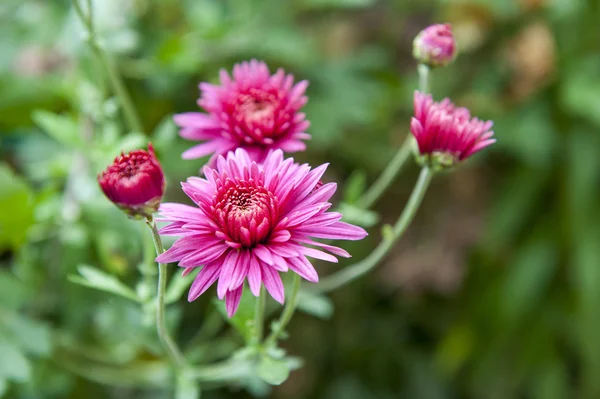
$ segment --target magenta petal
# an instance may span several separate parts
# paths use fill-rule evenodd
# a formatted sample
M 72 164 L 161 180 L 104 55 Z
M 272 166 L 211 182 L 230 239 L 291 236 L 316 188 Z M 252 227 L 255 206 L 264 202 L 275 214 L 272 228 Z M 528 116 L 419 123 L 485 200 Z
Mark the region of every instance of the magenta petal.
M 290 269 L 295 272 L 308 281 L 316 283 L 319 279 L 318 275 L 316 271 L 312 265 L 304 256 L 293 258 L 289 258 L 288 261 Z
M 205 266 L 199 273 L 194 280 L 190 288 L 188 295 L 188 301 L 191 302 L 195 300 L 207 290 L 216 280 L 219 276 L 220 268 L 216 265 L 209 266 Z
M 250 261 L 253 257 L 247 250 L 242 250 L 239 255 L 238 260 L 234 269 L 229 288 L 231 290 L 235 289 L 242 285 L 249 271 L 250 265 Z
M 226 257 L 221 268 L 221 270 L 217 287 L 217 295 L 219 299 L 223 299 L 224 295 L 228 290 L 231 284 L 234 270 L 240 257 L 238 252 L 234 250 L 231 250 Z
M 226 308 L 229 319 L 235 314 L 238 308 L 240 303 L 243 290 L 243 284 L 240 287 L 234 290 L 227 292 L 225 296 Z
M 305 256 L 308 256 L 313 258 L 318 259 L 324 260 L 329 262 L 338 263 L 338 259 L 335 257 L 322 251 L 315 249 L 307 247 L 304 247 L 302 251 Z
M 251 255 L 250 261 L 250 265 L 248 273 L 248 280 L 249 286 L 251 291 L 254 296 L 259 296 L 262 279 L 261 269 L 257 258 Z
M 282 282 L 278 272 L 268 265 L 262 263 L 261 270 L 265 287 L 272 297 L 279 303 L 283 304 L 285 299 L 283 283 Z

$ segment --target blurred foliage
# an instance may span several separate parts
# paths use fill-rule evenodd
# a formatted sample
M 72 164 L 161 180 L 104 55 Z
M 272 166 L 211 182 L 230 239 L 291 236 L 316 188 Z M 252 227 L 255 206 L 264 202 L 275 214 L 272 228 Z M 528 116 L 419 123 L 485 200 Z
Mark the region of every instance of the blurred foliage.
M 120 104 L 110 95 L 103 72 L 85 45 L 85 34 L 67 0 L 3 0 L 0 6 L 0 236 L 0 398 L 163 398 L 167 379 L 149 308 L 143 305 L 153 290 L 152 254 L 142 255 L 142 226 L 127 219 L 101 196 L 94 177 L 118 152 L 140 147 L 152 140 L 169 178 L 168 200 L 185 201 L 176 183 L 197 172 L 202 163 L 181 160 L 179 154 L 191 144 L 178 138 L 170 117 L 173 113 L 197 109 L 198 81 L 216 81 L 219 69 L 250 58 L 264 59 L 272 68 L 281 67 L 310 82 L 306 112 L 312 123 L 309 150 L 296 158 L 313 163 L 331 162 L 327 179 L 346 183 L 344 201 L 351 204 L 387 163 L 407 132 L 417 71 L 410 55 L 412 37 L 430 22 L 451 21 L 462 52 L 453 66 L 433 72 L 432 89 L 436 98 L 449 96 L 481 117 L 494 120 L 498 143 L 456 173 L 439 177 L 404 243 L 375 274 L 340 290 L 329 298 L 303 297 L 302 309 L 321 318 L 300 314 L 292 321 L 285 347 L 305 363 L 271 394 L 278 398 L 600 398 L 600 244 L 600 111 L 600 3 L 595 0 L 94 0 L 94 23 L 102 44 L 110 53 L 126 80 L 143 120 L 146 134 L 122 132 Z M 202 364 L 225 358 L 242 342 L 245 324 L 238 324 L 242 337 L 223 326 L 208 294 L 192 304 L 179 300 L 186 286 L 183 280 L 170 295 L 169 320 L 189 356 Z M 396 216 L 415 178 L 413 169 L 404 175 L 375 209 L 386 224 Z M 276 357 L 266 359 L 260 371 L 269 382 L 280 382 Z M 206 391 L 205 398 L 246 397 L 242 390 Z M 356 259 L 364 256 L 376 241 L 372 239 L 349 247 Z M 269 389 L 258 379 L 244 387 L 255 395 L 268 395 Z M 111 294 L 80 286 L 95 279 Z M 209 347 L 201 343 L 218 336 Z

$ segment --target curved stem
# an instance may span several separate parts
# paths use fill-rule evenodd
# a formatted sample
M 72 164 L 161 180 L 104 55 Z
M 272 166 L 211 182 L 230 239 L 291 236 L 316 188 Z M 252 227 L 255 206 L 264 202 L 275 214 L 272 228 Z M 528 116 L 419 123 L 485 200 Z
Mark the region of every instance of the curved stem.
M 393 158 L 376 181 L 372 184 L 358 201 L 358 206 L 364 209 L 368 209 L 374 205 L 393 182 L 410 155 L 414 144 L 414 139 L 412 134 L 408 134 L 402 145 L 396 153 Z M 430 68 L 424 64 L 418 64 L 419 86 L 419 92 L 427 93 L 429 89 L 429 75 Z
M 301 278 L 298 274 L 294 273 L 293 276 L 292 291 L 290 295 L 287 299 L 286 304 L 284 310 L 277 323 L 275 328 L 269 336 L 265 341 L 264 347 L 267 348 L 276 344 L 278 339 L 285 329 L 287 325 L 290 321 L 295 311 L 297 304 Z
M 429 73 L 430 69 L 427 65 L 423 64 L 419 64 L 418 66 L 419 84 L 419 91 L 423 93 L 427 93 L 429 90 Z
M 186 361 L 176 344 L 169 334 L 165 322 L 165 297 L 167 281 L 167 264 L 159 263 L 157 298 L 156 317 L 157 329 L 159 337 L 171 359 L 174 364 L 179 367 L 186 367 Z M 157 255 L 163 254 L 164 250 L 162 243 L 156 224 L 152 216 L 146 219 L 146 224 L 149 226 L 152 233 L 153 240 Z
M 143 127 L 132 100 L 121 77 L 107 54 L 103 50 L 96 40 L 95 32 L 93 27 L 91 2 L 88 2 L 88 15 L 86 16 L 78 0 L 72 0 L 73 5 L 76 12 L 86 29 L 89 36 L 89 43 L 91 48 L 96 55 L 108 76 L 109 81 L 116 95 L 119 99 L 123 108 L 124 115 L 130 130 L 137 132 L 143 132 Z
M 259 295 L 256 299 L 255 314 L 254 322 L 255 326 L 254 343 L 256 344 L 260 344 L 263 338 L 263 330 L 264 316 L 266 301 L 266 296 L 264 291 L 264 287 L 261 288 Z
M 406 230 L 412 221 L 421 203 L 425 193 L 432 179 L 433 173 L 428 167 L 423 167 L 416 184 L 406 205 L 403 211 L 392 229 L 390 236 L 384 236 L 375 250 L 364 259 L 333 274 L 322 279 L 320 283 L 313 289 L 317 292 L 328 292 L 334 290 L 343 286 L 372 270 L 389 252 L 393 246 Z
M 359 200 L 358 204 L 362 209 L 367 209 L 374 205 L 380 198 L 389 186 L 392 184 L 402 167 L 410 156 L 413 144 L 413 138 L 410 133 L 406 138 L 401 146 L 385 169 L 377 179 L 367 190 Z

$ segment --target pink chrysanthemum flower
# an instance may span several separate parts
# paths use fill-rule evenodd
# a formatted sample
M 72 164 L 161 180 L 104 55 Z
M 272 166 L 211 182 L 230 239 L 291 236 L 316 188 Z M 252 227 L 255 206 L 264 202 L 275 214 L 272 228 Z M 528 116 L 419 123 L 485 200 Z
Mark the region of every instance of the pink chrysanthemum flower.
M 99 174 L 98 179 L 99 184 L 106 197 L 125 212 L 132 217 L 149 217 L 158 209 L 165 190 L 165 180 L 162 168 L 155 155 L 153 147 L 149 142 L 147 150 L 135 150 L 117 157 L 112 164 Z
M 178 262 L 186 274 L 196 267 L 203 266 L 189 290 L 188 301 L 194 301 L 218 279 L 217 294 L 220 299 L 225 298 L 228 315 L 232 316 L 238 307 L 246 278 L 252 293 L 257 297 L 262 283 L 274 299 L 284 303 L 284 289 L 279 272 L 293 271 L 308 281 L 318 282 L 318 275 L 306 256 L 337 263 L 336 257 L 321 250 L 343 257 L 350 257 L 343 249 L 314 241 L 313 238 L 358 240 L 368 235 L 364 229 L 340 221 L 342 214 L 327 211 L 331 205 L 328 201 L 336 190 L 336 183 L 318 184 L 327 166 L 322 165 L 312 170 L 309 166 L 296 164 L 291 158 L 284 160 L 282 150 L 276 150 L 268 154 L 263 165 L 254 162 L 245 150 L 240 149 L 217 158 L 216 169 L 204 166 L 204 178 L 190 177 L 182 186 L 185 193 L 196 203 L 197 207 L 173 203 L 161 204 L 161 220 L 171 223 L 161 230 L 161 234 L 181 236 L 170 249 L 156 259 L 160 262 Z
M 175 115 L 174 119 L 176 124 L 181 127 L 180 134 L 183 138 L 205 142 L 186 150 L 181 156 L 185 159 L 193 159 L 212 154 L 209 165 L 213 165 L 217 157 L 237 148 L 244 148 L 252 159 L 262 163 L 270 149 L 280 149 L 286 152 L 305 151 L 306 145 L 302 140 L 310 139 L 310 135 L 305 132 L 309 125 L 304 113 L 299 112 L 309 99 L 304 95 L 308 82 L 302 81 L 294 85 L 294 77 L 280 69 L 272 76 L 265 62 L 252 61 L 234 65 L 232 79 L 224 69 L 220 73 L 221 86 L 204 83 L 199 84 L 202 94 L 198 102 L 209 114 L 191 112 Z
M 444 66 L 452 62 L 456 56 L 457 51 L 456 42 L 452 33 L 451 25 L 447 24 L 434 24 L 421 31 L 415 38 L 413 42 L 413 55 L 418 61 L 431 67 L 439 67 Z
M 491 137 L 495 134 L 490 130 L 493 125 L 493 121 L 482 121 L 477 118 L 472 118 L 468 109 L 461 107 L 456 107 L 449 99 L 445 99 L 441 102 L 434 102 L 431 96 L 416 91 L 414 97 L 414 109 L 415 115 L 412 119 L 410 129 L 417 142 L 422 161 L 427 163 L 434 167 L 441 168 L 448 167 L 464 160 L 475 153 L 497 141 Z

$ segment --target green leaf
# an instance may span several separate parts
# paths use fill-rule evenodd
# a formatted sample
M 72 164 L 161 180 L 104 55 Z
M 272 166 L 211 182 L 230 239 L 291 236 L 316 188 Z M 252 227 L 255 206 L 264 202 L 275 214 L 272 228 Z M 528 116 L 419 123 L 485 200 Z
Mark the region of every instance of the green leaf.
M 17 349 L 15 345 L 7 340 L 2 336 L 0 336 L 0 360 L 0 379 L 5 379 L 23 382 L 29 378 L 31 373 L 31 369 L 29 361 L 21 351 Z
M 0 378 L 0 398 L 4 396 L 8 389 L 8 382 L 4 379 Z
M 25 241 L 27 231 L 34 222 L 33 194 L 29 187 L 5 165 L 0 165 L 0 205 L 0 209 L 9 210 L 0 212 L 0 249 L 8 247 L 17 249 Z
M 0 271 L 0 302 L 3 308 L 16 309 L 23 305 L 29 298 L 29 290 L 25 283 L 15 277 L 14 275 L 7 271 Z
M 38 321 L 34 320 L 13 312 L 4 312 L 0 314 L 1 325 L 0 328 L 10 338 L 12 343 L 27 353 L 35 355 L 48 355 L 51 350 L 51 339 L 49 327 Z
M 68 280 L 74 283 L 118 295 L 137 302 L 141 300 L 134 291 L 115 277 L 91 266 L 85 265 L 79 265 L 78 270 L 81 276 L 75 275 L 69 275 Z
M 35 123 L 51 137 L 60 143 L 68 147 L 83 148 L 84 144 L 81 136 L 79 133 L 79 127 L 76 121 L 72 117 L 65 115 L 60 115 L 50 112 L 42 110 L 33 111 L 32 118 Z
M 269 356 L 263 356 L 260 361 L 257 368 L 257 376 L 263 380 L 271 385 L 279 385 L 286 381 L 290 373 L 290 369 L 286 360 L 284 359 L 275 359 Z
M 298 304 L 298 310 L 302 311 L 316 317 L 323 319 L 328 319 L 332 316 L 334 309 L 333 301 L 326 296 L 313 293 L 302 289 L 299 293 Z
M 348 204 L 353 204 L 357 202 L 360 198 L 364 192 L 366 188 L 366 175 L 364 171 L 354 171 L 346 181 L 344 186 L 343 201 Z
M 337 211 L 342 213 L 344 221 L 349 223 L 358 225 L 366 228 L 374 226 L 379 220 L 379 216 L 376 212 L 356 207 L 356 206 L 345 203 L 342 202 L 339 207 Z

